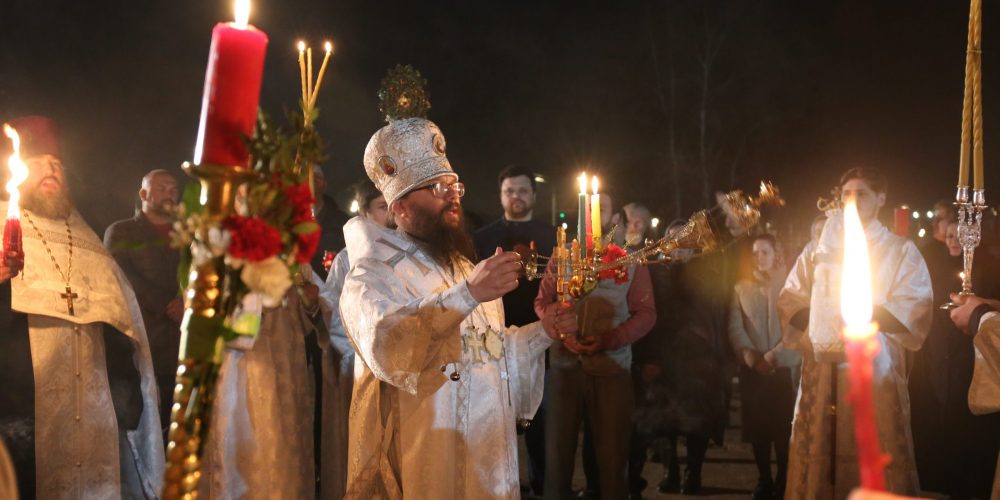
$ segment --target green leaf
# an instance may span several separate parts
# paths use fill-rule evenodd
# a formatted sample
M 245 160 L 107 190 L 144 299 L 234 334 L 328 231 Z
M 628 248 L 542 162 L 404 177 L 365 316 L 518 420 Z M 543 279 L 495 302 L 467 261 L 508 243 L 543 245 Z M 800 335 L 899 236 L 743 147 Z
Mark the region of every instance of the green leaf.
M 203 210 L 200 200 L 201 188 L 201 183 L 198 181 L 189 181 L 185 187 L 182 195 L 181 202 L 185 209 L 187 214 L 201 213 Z
M 292 232 L 297 235 L 303 235 L 312 233 L 319 230 L 320 228 L 319 224 L 314 221 L 305 221 L 307 222 L 302 222 L 296 225 L 292 228 Z

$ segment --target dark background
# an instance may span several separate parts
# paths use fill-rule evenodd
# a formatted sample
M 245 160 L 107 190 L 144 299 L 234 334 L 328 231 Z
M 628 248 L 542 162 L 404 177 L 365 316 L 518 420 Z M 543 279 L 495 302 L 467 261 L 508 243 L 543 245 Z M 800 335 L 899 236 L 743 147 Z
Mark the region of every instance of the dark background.
M 962 1 L 777 1 L 701 0 L 604 2 L 450 1 L 416 2 L 373 0 L 327 1 L 255 0 L 250 22 L 270 35 L 261 104 L 272 115 L 295 105 L 299 90 L 295 41 L 308 39 L 318 54 L 326 36 L 337 46 L 320 99 L 320 127 L 330 158 L 325 165 L 331 193 L 346 209 L 349 184 L 363 176 L 362 153 L 369 137 L 383 122 L 377 112 L 376 91 L 386 69 L 397 63 L 411 63 L 427 76 L 433 106 L 429 115 L 447 134 L 449 157 L 469 189 L 464 205 L 489 219 L 500 215 L 494 175 L 504 164 L 517 163 L 534 169 L 551 180 L 540 192 L 538 216 L 548 221 L 552 185 L 558 188 L 559 209 L 573 209 L 574 178 L 582 167 L 597 174 L 619 200 L 645 202 L 664 222 L 709 205 L 713 190 L 752 189 L 762 177 L 778 182 L 791 205 L 778 218 L 778 228 L 801 230 L 815 214 L 815 198 L 828 192 L 842 171 L 853 166 L 877 166 L 890 177 L 890 204 L 906 203 L 925 212 L 935 200 L 953 196 L 958 157 L 968 6 Z M 26 114 L 47 114 L 61 123 L 69 179 L 81 212 L 98 229 L 130 215 L 141 175 L 151 168 L 177 168 L 192 155 L 211 29 L 216 21 L 232 19 L 229 1 L 104 0 L 80 1 L 4 0 L 0 4 L 0 120 Z M 985 6 L 984 65 L 986 156 L 990 160 L 997 118 L 993 99 L 1000 39 L 990 3 Z

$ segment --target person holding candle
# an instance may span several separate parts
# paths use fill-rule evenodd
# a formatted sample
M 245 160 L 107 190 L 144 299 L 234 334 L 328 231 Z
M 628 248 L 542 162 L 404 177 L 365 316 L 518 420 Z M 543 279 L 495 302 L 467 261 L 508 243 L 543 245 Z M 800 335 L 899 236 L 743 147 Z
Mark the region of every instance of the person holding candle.
M 786 491 L 792 498 L 845 498 L 858 483 L 859 473 L 850 405 L 844 399 L 849 389 L 839 311 L 840 285 L 840 260 L 843 253 L 843 217 L 836 211 L 831 216 L 813 253 L 799 256 L 780 294 L 778 304 L 785 344 L 802 351 L 803 363 L 799 394 L 793 425 Z M 877 218 L 886 201 L 887 183 L 882 175 L 871 169 L 854 168 L 842 175 L 840 185 L 843 196 L 855 198 L 871 256 L 874 314 L 879 330 L 876 338 L 880 348 L 874 367 L 875 412 L 878 438 L 884 452 L 893 458 L 885 469 L 885 483 L 888 491 L 913 495 L 919 490 L 910 431 L 910 402 L 907 393 L 908 368 L 907 353 L 920 349 L 930 327 L 933 307 L 931 281 L 924 261 L 913 242 L 891 233 Z
M 601 279 L 594 290 L 571 306 L 557 300 L 554 277 L 542 279 L 535 306 L 546 332 L 555 342 L 549 352 L 550 366 L 545 388 L 549 395 L 546 419 L 546 467 L 545 498 L 564 499 L 570 496 L 580 426 L 585 419 L 590 426 L 597 466 L 598 494 L 601 499 L 623 498 L 628 494 L 626 468 L 628 459 L 634 401 L 631 373 L 632 357 L 631 345 L 649 332 L 655 324 L 656 317 L 649 271 L 643 266 L 630 266 L 625 280 Z M 603 193 L 599 195 L 602 224 L 611 224 L 613 209 L 611 197 Z M 582 333 L 580 337 L 559 326 L 568 320 Z
M 949 313 L 955 326 L 972 338 L 975 352 L 974 367 L 968 393 L 968 406 L 972 413 L 984 419 L 988 418 L 993 421 L 993 430 L 997 428 L 996 422 L 1000 417 L 1000 301 L 973 296 L 962 296 L 952 293 L 951 300 L 960 305 Z M 1000 457 L 998 457 L 993 477 L 991 491 L 977 492 L 983 498 L 1000 499 Z M 962 455 L 963 464 L 981 468 L 989 464 L 988 458 L 980 456 L 968 457 Z M 993 440 L 996 444 L 995 436 L 990 436 Z
M 24 258 L 22 276 L 12 280 L 13 268 L 0 269 L 0 420 L 0 437 L 10 448 L 17 474 L 18 488 L 23 498 L 158 498 L 163 479 L 164 459 L 155 377 L 140 307 L 128 280 L 97 237 L 75 209 L 66 182 L 55 124 L 44 117 L 28 117 L 10 121 L 22 138 L 21 155 L 30 172 L 21 189 L 21 211 Z

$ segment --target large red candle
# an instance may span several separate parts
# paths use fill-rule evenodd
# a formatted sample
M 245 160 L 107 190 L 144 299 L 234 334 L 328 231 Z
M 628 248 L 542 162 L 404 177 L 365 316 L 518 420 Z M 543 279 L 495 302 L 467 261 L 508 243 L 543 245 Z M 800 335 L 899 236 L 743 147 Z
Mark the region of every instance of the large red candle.
M 849 326 L 845 332 L 847 339 L 845 349 L 849 367 L 849 377 L 850 391 L 848 397 L 852 407 L 861 483 L 862 488 L 884 492 L 885 484 L 883 469 L 886 461 L 880 449 L 879 438 L 876 422 L 872 384 L 874 359 L 880 349 L 876 336 L 877 324 L 870 323 L 861 332 L 852 332 Z
M 198 137 L 193 160 L 195 164 L 212 164 L 247 168 L 249 153 L 243 139 L 252 135 L 256 120 L 267 41 L 267 35 L 247 23 L 245 17 L 233 23 L 219 23 L 214 27 L 204 87 Z
M 849 366 L 850 401 L 853 412 L 861 485 L 868 490 L 885 490 L 885 483 L 883 471 L 886 461 L 880 449 L 872 386 L 874 359 L 879 350 L 877 334 L 879 328 L 872 321 L 872 287 L 870 261 L 865 232 L 857 210 L 855 200 L 849 198 L 844 205 L 844 252 L 841 282 L 841 309 L 844 322 L 845 351 Z
M 894 208 L 894 227 L 893 231 L 898 235 L 906 238 L 909 234 L 910 212 L 908 208 Z

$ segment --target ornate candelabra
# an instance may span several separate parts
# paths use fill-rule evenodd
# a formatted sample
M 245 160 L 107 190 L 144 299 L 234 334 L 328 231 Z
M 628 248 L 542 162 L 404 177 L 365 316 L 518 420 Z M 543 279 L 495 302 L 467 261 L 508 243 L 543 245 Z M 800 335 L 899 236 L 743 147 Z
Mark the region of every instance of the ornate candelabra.
M 693 249 L 702 252 L 710 252 L 737 237 L 749 233 L 760 221 L 762 207 L 766 205 L 783 206 L 784 202 L 777 187 L 768 182 L 761 182 L 759 193 L 755 196 L 749 196 L 738 190 L 723 195 L 719 203 L 713 208 L 699 211 L 692 215 L 684 226 L 656 241 L 647 242 L 643 248 L 630 253 L 621 252 L 620 256 L 611 255 L 612 245 L 602 245 L 603 249 L 585 258 L 581 258 L 575 242 L 572 248 L 566 248 L 566 235 L 564 229 L 558 227 L 556 237 L 557 243 L 552 256 L 547 257 L 531 254 L 525 264 L 525 274 L 528 279 L 551 277 L 556 280 L 556 289 L 559 300 L 566 302 L 580 299 L 595 288 L 599 279 L 609 274 L 623 273 L 626 268 L 635 265 L 644 265 L 654 261 L 669 261 L 673 252 L 679 249 Z M 741 232 L 734 234 L 726 223 L 727 219 L 735 221 Z
M 981 242 L 981 232 L 982 214 L 986 207 L 985 198 L 983 156 L 983 127 L 981 74 L 982 54 L 981 42 L 982 26 L 982 0 L 971 0 L 966 60 L 959 173 L 955 204 L 958 210 L 958 238 L 963 251 L 962 291 L 958 294 L 963 297 L 973 295 L 972 286 L 972 272 L 975 250 Z M 973 183 L 971 192 L 969 186 L 970 163 L 973 171 Z M 948 310 L 958 305 L 949 301 L 941 307 Z

